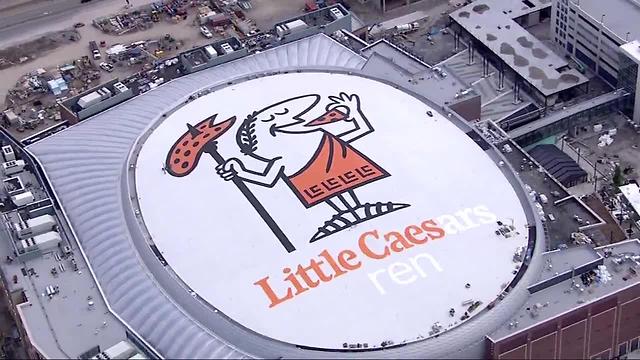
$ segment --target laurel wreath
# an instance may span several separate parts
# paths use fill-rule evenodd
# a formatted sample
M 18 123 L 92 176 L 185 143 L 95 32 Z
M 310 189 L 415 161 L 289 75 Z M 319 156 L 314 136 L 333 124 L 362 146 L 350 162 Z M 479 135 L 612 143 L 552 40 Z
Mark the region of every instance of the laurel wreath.
M 258 142 L 257 137 L 255 133 L 255 128 L 257 117 L 257 112 L 253 112 L 253 113 L 247 116 L 247 117 L 240 126 L 236 139 L 242 153 L 246 155 L 250 155 L 256 151 Z

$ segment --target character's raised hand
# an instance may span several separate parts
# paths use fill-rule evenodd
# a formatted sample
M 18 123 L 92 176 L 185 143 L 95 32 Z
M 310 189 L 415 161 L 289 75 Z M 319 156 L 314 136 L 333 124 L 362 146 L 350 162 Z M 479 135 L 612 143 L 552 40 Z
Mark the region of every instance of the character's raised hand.
M 354 118 L 350 114 L 356 113 L 360 108 L 360 103 L 359 96 L 355 94 L 348 95 L 344 92 L 340 92 L 339 96 L 328 96 L 331 101 L 326 107 L 326 111 L 338 110 L 346 114 L 347 120 L 348 122 Z
M 216 166 L 216 173 L 222 178 L 226 181 L 232 180 L 234 177 L 238 176 L 238 173 L 242 173 L 244 170 L 244 166 L 241 161 L 235 158 L 226 159 L 225 163 Z

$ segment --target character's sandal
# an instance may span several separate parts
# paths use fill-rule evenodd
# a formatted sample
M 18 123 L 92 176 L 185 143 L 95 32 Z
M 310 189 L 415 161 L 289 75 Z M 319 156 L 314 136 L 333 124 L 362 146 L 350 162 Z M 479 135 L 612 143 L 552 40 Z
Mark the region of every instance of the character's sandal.
M 326 221 L 322 227 L 318 228 L 318 230 L 311 239 L 310 242 L 314 242 L 321 239 L 358 224 L 383 215 L 399 210 L 403 209 L 410 206 L 409 204 L 390 203 L 392 202 L 384 203 L 378 202 L 374 204 L 366 203 L 349 210 L 344 210 L 334 215 L 330 220 Z

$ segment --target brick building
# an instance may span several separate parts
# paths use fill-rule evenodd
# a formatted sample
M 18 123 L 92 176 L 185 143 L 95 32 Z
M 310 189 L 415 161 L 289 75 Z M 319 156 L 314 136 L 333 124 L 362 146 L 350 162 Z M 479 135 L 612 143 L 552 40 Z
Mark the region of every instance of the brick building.
M 546 268 L 539 283 L 530 286 L 531 297 L 519 312 L 515 314 L 513 320 L 487 338 L 487 357 L 497 359 L 609 359 L 623 357 L 640 347 L 640 279 L 637 275 L 640 265 L 640 241 L 630 240 L 615 245 L 593 249 L 586 247 L 555 251 L 546 253 Z

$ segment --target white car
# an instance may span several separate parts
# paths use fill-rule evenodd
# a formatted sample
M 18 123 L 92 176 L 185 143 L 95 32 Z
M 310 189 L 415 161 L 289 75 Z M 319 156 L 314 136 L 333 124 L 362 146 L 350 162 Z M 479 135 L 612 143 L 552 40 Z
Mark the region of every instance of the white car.
M 114 69 L 113 65 L 110 64 L 105 62 L 101 62 L 99 65 L 99 67 L 108 72 L 112 72 Z
M 205 26 L 201 26 L 200 29 L 201 34 L 205 37 L 208 38 L 212 38 L 213 36 L 213 35 L 210 30 L 206 27 Z

